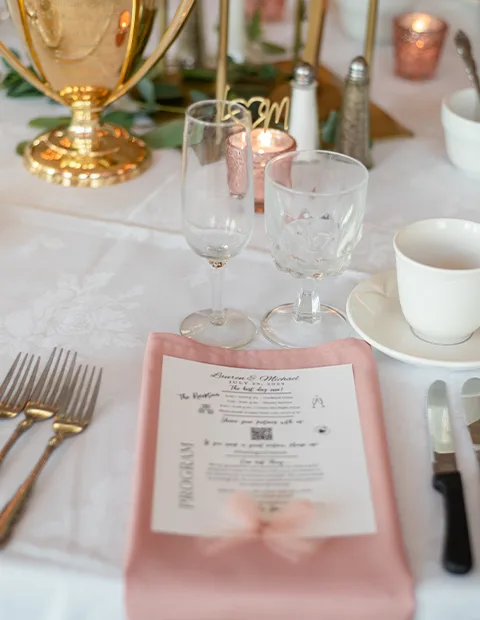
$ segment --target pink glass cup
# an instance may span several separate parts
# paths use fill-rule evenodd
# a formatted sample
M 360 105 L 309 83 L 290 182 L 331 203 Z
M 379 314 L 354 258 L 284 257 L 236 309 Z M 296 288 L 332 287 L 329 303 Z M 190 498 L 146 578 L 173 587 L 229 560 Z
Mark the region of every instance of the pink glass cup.
M 395 66 L 395 74 L 408 80 L 427 80 L 432 78 L 436 71 L 443 47 L 448 27 L 447 23 L 441 19 L 424 13 L 406 13 L 394 18 Z
M 296 150 L 296 143 L 293 137 L 283 130 L 256 128 L 251 133 L 253 160 L 253 172 L 255 207 L 255 212 L 264 213 L 264 182 L 265 168 L 268 162 L 278 155 Z M 234 194 L 240 195 L 244 193 L 244 182 L 237 170 L 244 170 L 236 164 L 242 157 L 242 152 L 245 147 L 245 136 L 241 133 L 230 135 L 227 141 L 227 160 L 230 191 Z

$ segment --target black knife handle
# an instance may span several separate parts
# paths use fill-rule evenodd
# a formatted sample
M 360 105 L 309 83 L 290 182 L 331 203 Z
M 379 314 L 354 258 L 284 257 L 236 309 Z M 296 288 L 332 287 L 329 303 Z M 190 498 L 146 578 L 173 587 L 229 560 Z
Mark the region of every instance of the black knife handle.
M 469 572 L 473 566 L 468 524 L 465 506 L 462 480 L 459 472 L 437 473 L 433 478 L 433 486 L 444 498 L 446 521 L 446 528 L 443 552 L 443 566 L 449 573 L 464 574 Z

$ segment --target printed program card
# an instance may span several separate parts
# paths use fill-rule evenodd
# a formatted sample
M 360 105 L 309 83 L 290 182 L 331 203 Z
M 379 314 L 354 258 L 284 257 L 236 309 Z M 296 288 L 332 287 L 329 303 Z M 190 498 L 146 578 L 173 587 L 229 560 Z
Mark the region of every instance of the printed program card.
M 151 527 L 153 531 L 196 536 L 219 536 L 227 530 L 226 507 L 229 494 L 244 490 L 257 500 L 265 519 L 293 499 L 308 499 L 316 505 L 318 515 L 305 534 L 314 538 L 374 533 L 376 528 L 352 369 L 350 365 L 292 370 L 256 370 L 218 366 L 164 356 L 163 365 Z

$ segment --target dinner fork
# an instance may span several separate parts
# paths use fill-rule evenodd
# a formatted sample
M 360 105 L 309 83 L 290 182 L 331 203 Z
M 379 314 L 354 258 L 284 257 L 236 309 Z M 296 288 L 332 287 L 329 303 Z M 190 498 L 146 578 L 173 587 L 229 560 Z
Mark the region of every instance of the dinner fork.
M 78 366 L 72 379 L 73 366 L 70 366 L 67 374 L 66 385 L 62 391 L 59 412 L 53 424 L 54 434 L 50 439 L 43 453 L 27 478 L 17 491 L 13 497 L 5 506 L 0 514 L 0 546 L 4 546 L 13 533 L 14 527 L 22 515 L 39 475 L 53 452 L 62 444 L 64 440 L 83 432 L 91 422 L 99 392 L 102 378 L 102 368 L 98 372 L 94 366 L 90 371 L 88 366 Z M 72 480 L 72 484 L 76 483 Z
M 63 348 L 58 351 L 54 348 L 37 382 L 32 391 L 32 383 L 38 369 L 38 358 L 28 386 L 24 393 L 22 409 L 24 414 L 24 419 L 17 425 L 12 434 L 0 451 L 0 467 L 8 453 L 19 438 L 36 423 L 53 417 L 58 412 L 58 403 L 64 383 L 64 377 L 72 351 L 67 351 L 65 357 Z M 70 367 L 74 367 L 76 360 L 76 352 L 71 356 Z M 17 388 L 17 392 L 21 392 L 22 384 Z
M 26 403 L 32 392 L 33 385 L 41 358 L 37 357 L 34 364 L 35 356 L 26 354 L 19 353 L 15 359 L 5 377 L 3 382 L 0 387 L 0 419 L 11 419 L 17 416 L 24 408 Z

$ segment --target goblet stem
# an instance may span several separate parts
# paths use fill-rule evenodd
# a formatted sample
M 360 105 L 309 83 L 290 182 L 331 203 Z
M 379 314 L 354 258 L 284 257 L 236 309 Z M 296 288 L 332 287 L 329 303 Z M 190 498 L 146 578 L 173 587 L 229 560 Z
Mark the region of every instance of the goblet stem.
M 223 303 L 223 278 L 226 265 L 226 261 L 209 261 L 209 263 L 212 268 L 212 309 L 210 317 L 210 322 L 216 326 L 221 326 L 225 323 L 226 315 Z
M 294 305 L 294 312 L 295 320 L 299 322 L 315 323 L 321 320 L 321 306 L 320 299 L 317 288 L 318 284 L 317 280 L 310 278 L 306 278 L 303 282 Z

